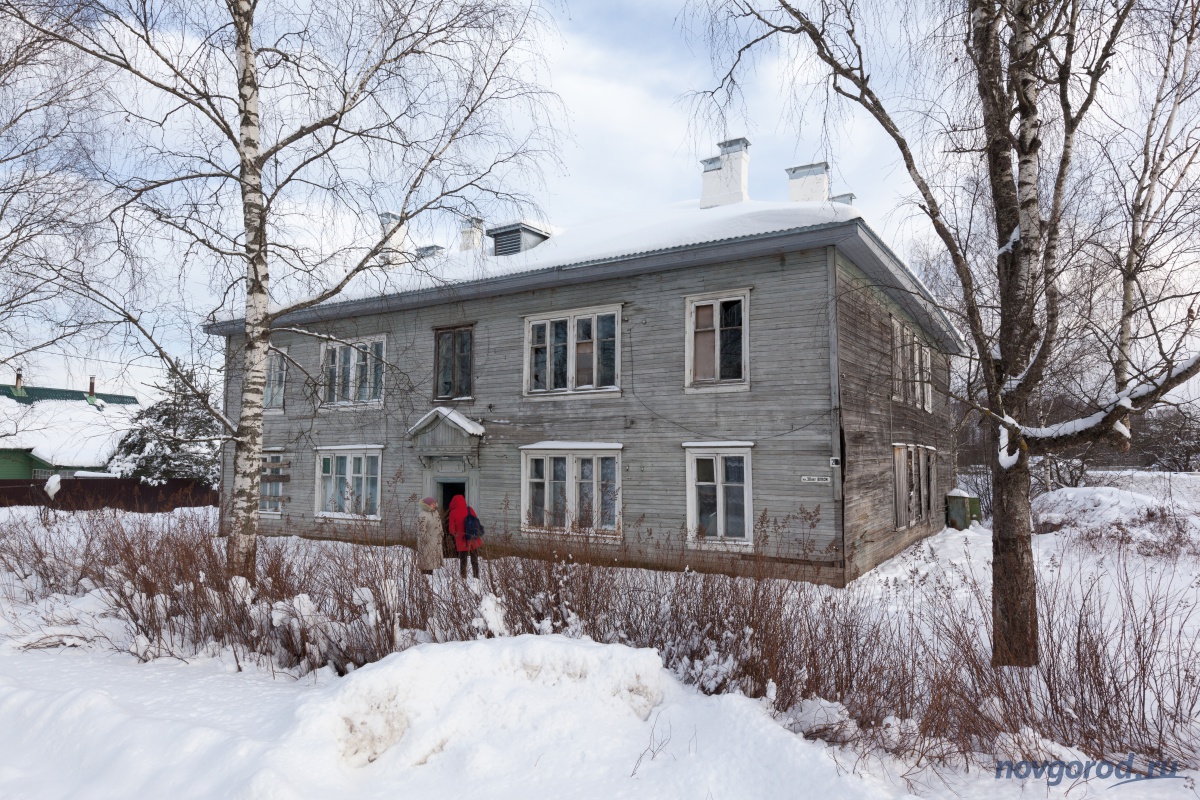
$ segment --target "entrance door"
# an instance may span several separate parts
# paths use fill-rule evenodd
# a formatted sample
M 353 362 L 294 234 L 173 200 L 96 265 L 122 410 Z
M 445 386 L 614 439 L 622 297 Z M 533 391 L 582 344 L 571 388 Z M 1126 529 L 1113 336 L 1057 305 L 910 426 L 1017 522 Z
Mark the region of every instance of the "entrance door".
M 466 496 L 466 483 L 459 481 L 437 481 L 438 495 L 438 499 L 444 532 L 448 530 L 448 512 L 452 498 L 456 496 Z

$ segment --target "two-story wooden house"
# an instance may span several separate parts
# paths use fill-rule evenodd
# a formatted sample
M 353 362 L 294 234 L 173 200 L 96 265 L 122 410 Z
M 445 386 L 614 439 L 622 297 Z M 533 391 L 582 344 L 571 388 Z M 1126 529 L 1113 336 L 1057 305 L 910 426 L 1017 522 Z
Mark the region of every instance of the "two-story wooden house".
M 559 232 L 522 222 L 495 228 L 469 224 L 456 248 L 420 250 L 420 276 L 407 266 L 356 285 L 349 296 L 279 321 L 268 378 L 262 531 L 335 537 L 394 536 L 419 497 L 464 494 L 492 532 L 509 531 L 514 545 L 555 541 L 641 564 L 740 572 L 751 569 L 841 585 L 942 526 L 953 438 L 946 393 L 950 355 L 962 353 L 963 343 L 926 289 L 863 221 L 847 196 L 829 198 L 827 167 L 823 164 L 789 169 L 789 203 L 747 200 L 748 142 L 722 142 L 720 155 L 704 162 L 702 200 L 666 209 L 652 218 L 610 221 Z M 226 404 L 238 414 L 239 322 L 212 327 L 228 338 Z

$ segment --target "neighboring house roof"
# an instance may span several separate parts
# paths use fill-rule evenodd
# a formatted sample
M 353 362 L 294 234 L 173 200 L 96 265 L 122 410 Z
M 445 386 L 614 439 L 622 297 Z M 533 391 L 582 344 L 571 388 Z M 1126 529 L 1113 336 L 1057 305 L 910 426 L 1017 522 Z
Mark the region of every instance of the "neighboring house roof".
M 9 394 L 10 386 L 0 386 L 0 450 L 26 450 L 40 460 L 56 467 L 95 468 L 106 466 L 123 436 L 132 426 L 132 418 L 141 408 L 136 399 L 125 395 L 96 395 L 94 403 L 88 401 L 86 393 L 24 386 L 25 397 L 14 397 Z M 58 398 L 55 393 L 67 394 L 67 399 Z
M 337 299 L 281 317 L 276 326 L 296 325 L 403 310 L 450 302 L 762 256 L 833 245 L 838 247 L 865 272 L 869 279 L 915 319 L 947 353 L 965 353 L 964 342 L 926 287 L 863 221 L 857 208 L 836 202 L 741 202 L 702 210 L 695 201 L 670 205 L 660 213 L 592 222 L 555 233 L 550 239 L 528 250 L 503 257 L 492 255 L 486 242 L 480 251 L 443 251 L 402 267 L 363 274 L 349 285 Z M 225 320 L 206 326 L 208 332 L 228 336 L 241 332 L 241 320 Z
M 0 384 L 0 397 L 8 398 L 26 405 L 45 400 L 88 401 L 88 393 L 81 390 L 72 390 L 43 387 L 23 386 L 19 391 L 15 385 Z M 108 404 L 125 405 L 135 405 L 139 402 L 136 397 L 125 395 L 97 393 L 94 397 Z

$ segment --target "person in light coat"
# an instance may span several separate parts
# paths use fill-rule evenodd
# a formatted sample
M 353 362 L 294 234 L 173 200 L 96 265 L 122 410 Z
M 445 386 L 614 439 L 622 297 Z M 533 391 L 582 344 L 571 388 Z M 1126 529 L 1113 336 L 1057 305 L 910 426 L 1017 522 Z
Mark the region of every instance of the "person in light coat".
M 443 531 L 441 518 L 436 500 L 432 497 L 427 497 L 423 500 L 418 519 L 417 556 L 417 565 L 423 574 L 429 575 L 442 564 L 443 557 L 442 546 Z

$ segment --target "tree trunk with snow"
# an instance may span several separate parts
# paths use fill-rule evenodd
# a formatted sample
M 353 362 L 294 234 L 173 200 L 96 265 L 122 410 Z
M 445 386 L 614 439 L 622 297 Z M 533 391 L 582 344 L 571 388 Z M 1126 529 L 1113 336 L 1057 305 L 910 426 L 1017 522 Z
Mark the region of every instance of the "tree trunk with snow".
M 1036 578 L 1032 554 L 1029 460 L 1023 453 L 1014 464 L 1006 469 L 998 460 L 992 469 L 993 535 L 993 591 L 993 664 L 997 666 L 1035 666 L 1038 662 L 1038 624 L 1036 604 Z

